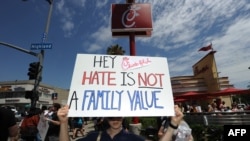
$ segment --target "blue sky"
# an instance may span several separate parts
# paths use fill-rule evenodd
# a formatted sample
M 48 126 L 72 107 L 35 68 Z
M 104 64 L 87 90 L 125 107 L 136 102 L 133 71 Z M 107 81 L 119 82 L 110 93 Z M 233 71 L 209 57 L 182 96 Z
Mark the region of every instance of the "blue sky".
M 250 0 L 212 0 L 208 1 L 202 0 L 136 0 L 136 3 L 150 3 L 152 7 L 153 27 L 152 37 L 136 37 L 136 56 L 152 56 L 167 57 L 171 76 L 193 75 L 191 66 L 209 52 L 198 52 L 198 49 L 211 43 L 216 51 L 215 57 L 220 77 L 228 76 L 231 84 L 238 88 L 246 88 L 250 81 L 250 50 Z M 96 54 L 105 54 L 108 47 L 117 43 L 126 50 L 126 55 L 129 55 L 129 37 L 115 38 L 111 36 L 111 28 L 110 24 L 111 8 L 111 3 L 125 3 L 125 0 L 54 0 L 54 4 L 47 41 L 53 44 L 52 49 L 45 50 L 44 66 L 42 83 L 43 83 L 66 89 L 70 88 L 72 74 L 77 53 Z M 6 42 L 20 47 L 29 50 L 31 43 L 41 43 L 48 15 L 49 5 L 45 0 L 1 0 L 0 5 L 0 42 Z M 28 80 L 27 73 L 28 71 L 29 63 L 39 60 L 37 58 L 14 49 L 0 46 L 0 66 L 1 70 L 0 77 L 0 81 Z M 41 50 L 34 50 L 35 53 Z

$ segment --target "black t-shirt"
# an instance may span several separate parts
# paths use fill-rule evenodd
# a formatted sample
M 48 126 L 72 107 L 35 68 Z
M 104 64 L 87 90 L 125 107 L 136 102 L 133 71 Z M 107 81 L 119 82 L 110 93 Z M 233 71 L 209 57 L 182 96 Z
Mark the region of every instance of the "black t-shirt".
M 9 132 L 8 128 L 12 126 L 16 125 L 16 121 L 15 117 L 14 112 L 9 109 L 8 109 L 1 107 L 0 110 L 0 141 L 7 141 L 7 140 L 9 136 Z
M 47 136 L 59 136 L 60 129 L 60 125 L 56 125 L 50 122 L 49 123 L 49 128 L 47 132 Z M 55 121 L 59 121 L 59 119 L 56 112 L 51 115 L 52 118 L 51 119 Z
M 113 137 L 113 139 L 110 137 L 106 131 L 106 130 L 102 132 L 101 135 L 100 141 L 145 141 L 145 139 L 141 136 L 128 132 L 124 130 L 122 130 L 117 134 Z M 99 134 L 99 132 L 93 132 L 89 133 L 86 137 L 76 140 L 79 141 L 96 141 Z

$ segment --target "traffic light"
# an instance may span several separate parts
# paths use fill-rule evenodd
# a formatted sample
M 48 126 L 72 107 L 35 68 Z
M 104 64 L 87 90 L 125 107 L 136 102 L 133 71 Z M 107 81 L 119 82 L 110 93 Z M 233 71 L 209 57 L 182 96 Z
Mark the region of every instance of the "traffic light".
M 38 91 L 30 90 L 32 91 L 26 91 L 25 94 L 25 98 L 28 99 L 34 100 L 37 101 L 39 100 L 39 96 L 38 93 L 39 95 Z
M 25 98 L 27 99 L 31 99 L 33 95 L 33 91 L 26 91 L 25 94 Z
M 28 71 L 29 80 L 32 80 L 37 79 L 37 75 L 38 75 L 40 70 L 39 69 L 40 67 L 40 63 L 38 62 L 33 62 L 29 64 L 29 73 Z

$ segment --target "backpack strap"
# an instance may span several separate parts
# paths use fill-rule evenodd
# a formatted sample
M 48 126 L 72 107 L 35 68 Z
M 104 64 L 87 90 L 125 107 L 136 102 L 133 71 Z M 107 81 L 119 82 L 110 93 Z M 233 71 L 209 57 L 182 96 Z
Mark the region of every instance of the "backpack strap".
M 96 141 L 100 141 L 102 132 L 103 131 L 99 131 L 98 137 L 97 137 Z

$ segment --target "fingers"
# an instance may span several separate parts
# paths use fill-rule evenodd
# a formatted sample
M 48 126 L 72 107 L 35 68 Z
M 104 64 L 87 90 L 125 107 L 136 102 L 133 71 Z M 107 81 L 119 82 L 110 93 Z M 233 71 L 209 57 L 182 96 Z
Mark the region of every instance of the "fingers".
M 69 109 L 69 107 L 70 106 L 66 105 L 64 106 L 58 110 L 58 115 L 61 116 L 67 116 Z
M 178 106 L 179 105 L 176 105 L 174 106 L 175 114 L 177 117 L 183 117 L 183 114 Z
M 183 118 L 184 115 L 183 114 L 180 109 L 177 105 L 174 106 L 175 116 L 171 117 L 171 123 L 175 125 L 179 125 L 179 124 Z

